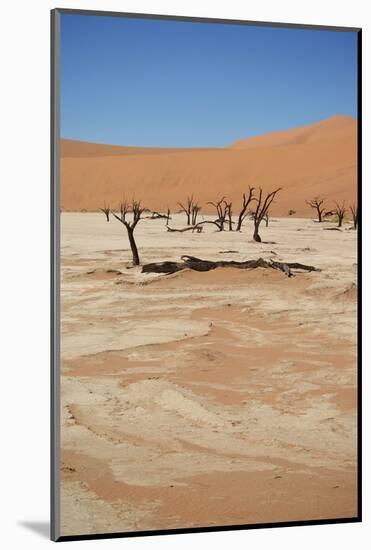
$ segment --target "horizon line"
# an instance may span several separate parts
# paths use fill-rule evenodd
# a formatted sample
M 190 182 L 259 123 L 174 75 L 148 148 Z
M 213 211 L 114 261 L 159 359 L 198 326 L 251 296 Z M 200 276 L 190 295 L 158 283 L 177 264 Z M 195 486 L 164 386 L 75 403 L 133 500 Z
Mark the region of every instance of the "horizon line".
M 136 149 L 140 148 L 149 149 L 170 149 L 177 150 L 181 149 L 192 150 L 222 150 L 230 148 L 232 144 L 242 140 L 259 137 L 291 130 L 299 129 L 308 127 L 336 118 L 346 118 L 351 119 L 356 123 L 358 119 L 352 115 L 348 114 L 341 114 L 337 113 L 315 121 L 309 124 L 285 127 L 277 130 L 272 130 L 262 133 L 258 133 L 236 138 L 235 140 L 230 143 L 223 146 L 204 146 L 200 147 L 194 146 L 167 146 L 143 145 L 129 145 L 120 143 L 105 142 L 99 141 L 99 142 L 82 139 L 71 137 L 60 136 L 60 140 L 71 141 L 107 146 L 118 147 L 122 147 Z

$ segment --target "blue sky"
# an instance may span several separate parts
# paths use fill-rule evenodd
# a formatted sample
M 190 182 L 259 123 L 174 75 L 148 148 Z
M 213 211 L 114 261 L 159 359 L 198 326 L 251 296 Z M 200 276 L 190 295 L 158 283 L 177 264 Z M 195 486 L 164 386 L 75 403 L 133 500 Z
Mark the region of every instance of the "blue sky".
M 357 37 L 355 32 L 326 31 L 156 20 L 84 15 L 62 14 L 61 20 L 61 137 L 103 143 L 164 147 L 223 147 L 240 138 L 312 123 L 336 114 L 347 114 L 356 117 L 357 93 Z

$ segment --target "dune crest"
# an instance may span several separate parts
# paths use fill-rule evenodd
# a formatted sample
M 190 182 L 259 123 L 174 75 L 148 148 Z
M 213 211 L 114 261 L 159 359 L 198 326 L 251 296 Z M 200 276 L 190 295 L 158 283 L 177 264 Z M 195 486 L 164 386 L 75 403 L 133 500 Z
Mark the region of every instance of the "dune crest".
M 326 195 L 331 210 L 334 201 L 345 201 L 348 205 L 356 201 L 357 159 L 357 123 L 351 116 L 336 116 L 312 125 L 237 141 L 228 148 L 159 148 L 114 146 L 61 139 L 61 206 L 64 211 L 95 211 L 105 203 L 116 208 L 124 196 L 144 198 L 147 207 L 154 210 L 179 210 L 178 201 L 183 201 L 187 195 L 193 194 L 203 207 L 203 212 L 211 212 L 213 208 L 205 204 L 225 195 L 233 202 L 234 213 L 238 210 L 242 195 L 250 185 L 270 190 L 281 186 L 283 190 L 272 207 L 271 214 L 278 216 L 286 216 L 289 210 L 294 210 L 297 216 L 312 217 L 312 210 L 305 204 L 307 199 L 317 195 Z
M 272 132 L 266 134 L 238 140 L 231 144 L 229 148 L 236 149 L 246 149 L 252 147 L 264 147 L 310 143 L 315 143 L 330 140 L 337 140 L 343 138 L 351 138 L 355 139 L 357 127 L 357 121 L 350 116 L 342 115 L 336 115 L 329 118 L 313 124 L 287 130 Z

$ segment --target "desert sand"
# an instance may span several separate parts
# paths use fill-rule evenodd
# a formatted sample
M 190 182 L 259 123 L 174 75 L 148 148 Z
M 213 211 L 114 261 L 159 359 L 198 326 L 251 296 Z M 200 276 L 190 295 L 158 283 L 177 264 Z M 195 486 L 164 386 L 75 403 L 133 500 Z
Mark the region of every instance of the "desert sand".
M 352 517 L 357 513 L 356 478 L 356 400 L 357 396 L 356 337 L 357 260 L 356 233 L 347 222 L 342 231 L 326 231 L 333 225 L 295 217 L 272 218 L 268 227 L 261 227 L 262 243 L 253 243 L 251 221 L 246 221 L 242 232 L 218 232 L 210 225 L 200 234 L 167 232 L 163 220 L 143 220 L 137 225 L 136 236 L 142 263 L 179 259 L 182 254 L 191 254 L 208 260 L 269 258 L 301 262 L 321 268 L 321 272 L 299 273 L 289 279 L 281 272 L 262 268 L 246 271 L 223 267 L 206 273 L 184 271 L 169 276 L 141 273 L 141 267 L 131 268 L 131 255 L 124 227 L 114 219 L 109 224 L 101 213 L 61 213 L 61 416 L 62 535 Z M 163 155 L 146 156 L 145 163 L 135 155 L 102 157 L 64 157 L 62 201 L 69 209 L 90 199 L 89 207 L 94 208 L 99 182 L 113 199 L 115 181 L 103 178 L 102 173 L 119 174 L 122 182 L 139 170 L 146 193 L 151 193 L 151 170 L 161 181 Z M 215 155 L 210 176 L 217 191 L 233 160 L 238 180 L 240 165 L 263 177 L 263 166 L 249 162 L 251 150 L 233 150 L 174 154 L 174 167 L 184 162 L 184 172 L 200 169 L 200 196 L 205 183 L 201 169 L 204 155 Z M 339 143 L 321 143 L 321 166 L 331 188 L 335 174 L 345 191 L 353 172 L 354 154 L 344 138 L 344 150 L 339 150 Z M 288 177 L 296 190 L 295 169 L 311 189 L 322 183 L 319 166 L 301 165 L 302 147 L 311 148 L 317 157 L 316 143 L 297 144 L 297 163 Z M 267 181 L 279 183 L 283 172 L 266 163 Z M 271 152 L 279 165 L 293 145 L 282 145 L 281 153 Z M 171 224 L 178 227 L 184 226 L 184 216 L 176 215 Z M 86 187 L 72 188 L 81 182 L 82 173 Z M 167 173 L 173 182 L 174 173 L 169 167 Z
M 196 200 L 202 203 L 204 212 L 211 212 L 206 202 L 217 200 L 226 194 L 236 213 L 243 194 L 249 185 L 271 191 L 279 186 L 283 188 L 279 201 L 271 206 L 272 215 L 287 216 L 289 210 L 294 210 L 297 216 L 309 217 L 311 212 L 305 201 L 317 195 L 326 196 L 331 210 L 335 201 L 345 201 L 348 206 L 356 201 L 357 123 L 351 116 L 337 116 L 308 126 L 267 134 L 253 138 L 239 140 L 222 148 L 196 149 L 172 149 L 141 147 L 122 147 L 66 140 L 61 141 L 61 207 L 63 211 L 95 211 L 105 203 L 116 209 L 125 194 L 128 199 L 134 197 L 145 199 L 146 206 L 154 210 L 178 210 L 178 201 L 184 201 L 188 194 L 194 194 Z

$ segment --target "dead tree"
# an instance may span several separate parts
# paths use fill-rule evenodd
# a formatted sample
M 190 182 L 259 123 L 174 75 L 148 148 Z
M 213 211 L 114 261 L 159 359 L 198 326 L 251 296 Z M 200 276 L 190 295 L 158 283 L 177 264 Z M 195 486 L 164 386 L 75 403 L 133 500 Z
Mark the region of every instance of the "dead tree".
M 259 234 L 259 227 L 262 220 L 266 218 L 267 213 L 276 195 L 281 189 L 281 187 L 273 191 L 266 194 L 265 198 L 263 198 L 263 192 L 262 188 L 259 188 L 259 194 L 256 200 L 257 201 L 255 210 L 252 211 L 252 216 L 254 224 L 254 228 L 253 239 L 257 242 L 262 242 Z
M 169 208 L 167 211 L 167 214 L 163 214 L 159 212 L 155 211 L 153 211 L 150 217 L 150 219 L 164 219 L 168 220 L 171 219 L 170 212 Z
M 129 242 L 131 248 L 133 259 L 133 265 L 136 266 L 140 265 L 140 260 L 138 251 L 134 236 L 134 231 L 136 226 L 140 220 L 142 214 L 146 209 L 141 206 L 141 202 L 133 200 L 130 205 L 125 200 L 120 206 L 120 216 L 114 212 L 111 212 L 115 218 L 124 225 L 127 231 Z M 132 220 L 128 222 L 127 215 L 132 213 Z
M 350 211 L 352 216 L 353 222 L 353 228 L 356 229 L 357 229 L 358 223 L 358 208 L 354 203 L 351 207 L 350 205 Z
M 201 208 L 198 204 L 199 203 L 193 203 L 191 209 L 191 223 L 192 225 L 196 225 L 197 223 L 197 218 Z
M 345 209 L 344 201 L 340 206 L 336 201 L 335 203 L 336 207 L 334 212 L 337 217 L 338 221 L 338 226 L 336 227 L 342 227 L 343 220 L 346 212 L 346 207 Z
M 313 272 L 320 272 L 321 270 L 313 266 L 303 264 L 296 262 L 281 262 L 259 258 L 256 260 L 247 260 L 239 262 L 234 260 L 224 261 L 226 260 L 218 261 L 204 260 L 192 256 L 184 255 L 181 258 L 182 262 L 167 261 L 163 262 L 146 264 L 142 268 L 142 273 L 156 273 L 171 274 L 186 269 L 190 269 L 195 271 L 204 272 L 225 267 L 229 268 L 244 269 L 269 268 L 281 271 L 289 277 L 295 276 L 293 270 L 300 272 L 302 271 Z
M 193 195 L 192 195 L 187 198 L 187 202 L 186 205 L 181 204 L 183 203 L 178 202 L 177 204 L 181 207 L 181 211 L 184 211 L 186 215 L 187 221 L 187 225 L 191 225 L 191 221 L 192 209 L 194 205 L 194 202 Z
M 323 213 L 323 217 L 331 217 L 335 215 L 335 211 L 331 210 L 332 211 L 327 211 Z
M 199 226 L 191 226 L 191 225 L 180 229 L 176 228 L 172 228 L 168 225 L 166 225 L 168 233 L 169 232 L 177 232 L 181 233 L 189 231 L 195 232 L 193 231 Z
M 314 197 L 314 198 L 306 202 L 310 207 L 316 210 L 318 218 L 318 222 L 321 223 L 323 218 L 323 215 L 325 211 L 325 207 L 324 204 L 325 198 L 321 197 Z
M 249 191 L 247 196 L 244 192 L 243 197 L 243 201 L 241 210 L 238 217 L 238 223 L 237 221 L 236 231 L 241 231 L 242 225 L 243 222 L 247 215 L 249 214 L 248 209 L 249 204 L 253 201 L 256 200 L 253 195 L 254 195 L 254 188 L 249 187 Z
M 102 208 L 100 208 L 98 209 L 104 213 L 106 217 L 106 221 L 109 222 L 110 211 L 110 207 L 108 206 L 107 208 L 106 203 L 104 203 L 104 207 Z
M 206 220 L 199 222 L 195 225 L 191 225 L 184 228 L 179 229 L 175 228 L 172 228 L 167 224 L 166 223 L 167 231 L 172 232 L 179 232 L 184 233 L 182 232 L 193 231 L 191 232 L 197 231 L 197 233 L 202 233 L 202 231 L 203 225 L 207 224 L 211 224 L 215 225 L 218 229 L 220 231 L 221 231 L 221 227 L 219 221 L 217 220 L 211 221 L 213 220 Z
M 263 218 L 265 222 L 267 228 L 269 224 L 269 213 L 267 212 L 264 218 Z
M 225 201 L 224 200 L 225 208 L 225 215 L 227 219 L 228 223 L 228 227 L 229 231 L 233 231 L 233 225 L 234 223 L 232 219 L 232 202 L 228 203 Z
M 227 204 L 225 200 L 225 199 L 224 195 L 219 201 L 215 203 L 210 201 L 206 204 L 210 204 L 216 208 L 218 218 L 215 221 L 220 231 L 224 231 L 224 224 L 226 220 L 227 212 Z

